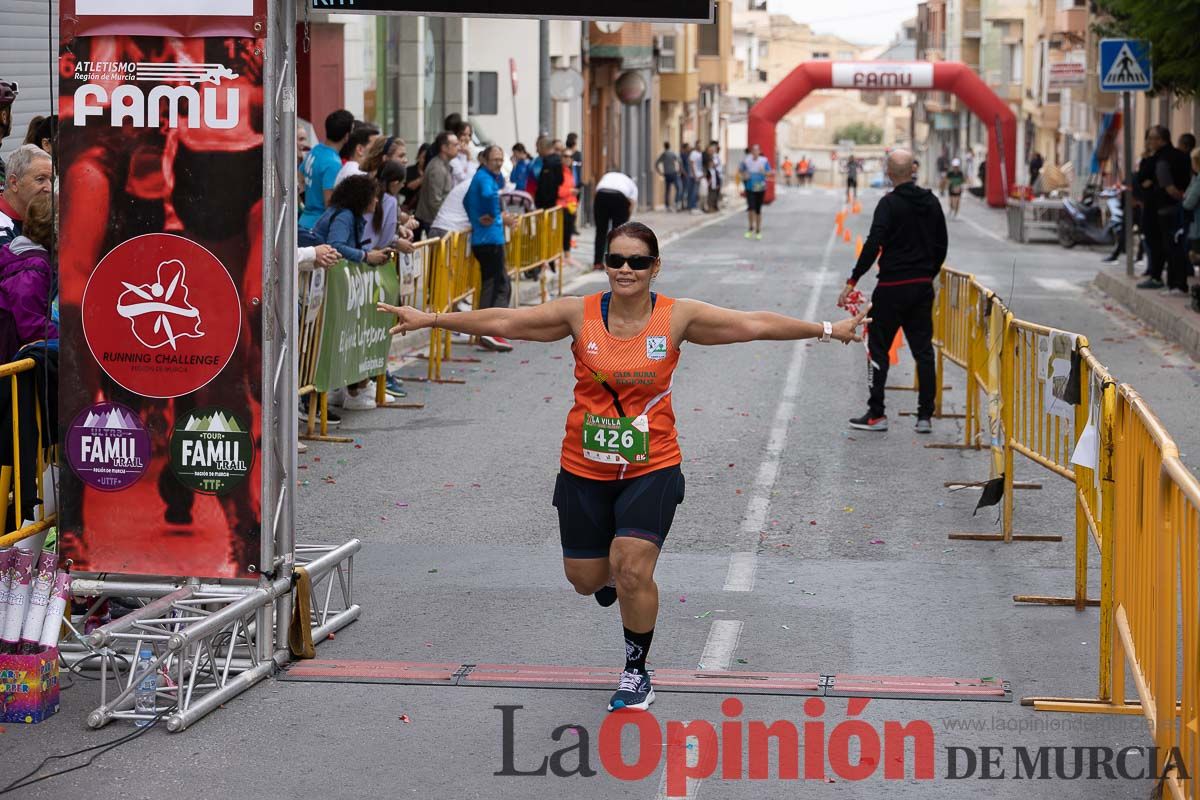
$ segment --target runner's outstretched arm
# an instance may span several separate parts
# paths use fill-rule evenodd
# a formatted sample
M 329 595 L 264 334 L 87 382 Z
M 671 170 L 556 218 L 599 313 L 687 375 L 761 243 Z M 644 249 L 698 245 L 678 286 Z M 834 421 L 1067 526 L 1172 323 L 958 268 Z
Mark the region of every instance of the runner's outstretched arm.
M 377 311 L 395 314 L 399 322 L 388 331 L 394 335 L 433 327 L 476 336 L 488 335 L 529 341 L 550 342 L 567 338 L 581 327 L 583 315 L 583 299 L 578 297 L 556 299 L 540 305 L 520 308 L 493 308 L 462 312 L 433 313 L 406 306 L 399 307 L 384 303 L 377 304 Z
M 822 337 L 823 325 L 768 311 L 747 312 L 725 308 L 694 300 L 681 300 L 677 302 L 675 315 L 682 332 L 681 339 L 702 345 L 720 345 L 762 340 L 790 340 Z M 868 316 L 869 305 L 858 314 L 833 323 L 831 337 L 839 342 L 863 341 L 859 326 L 872 321 Z

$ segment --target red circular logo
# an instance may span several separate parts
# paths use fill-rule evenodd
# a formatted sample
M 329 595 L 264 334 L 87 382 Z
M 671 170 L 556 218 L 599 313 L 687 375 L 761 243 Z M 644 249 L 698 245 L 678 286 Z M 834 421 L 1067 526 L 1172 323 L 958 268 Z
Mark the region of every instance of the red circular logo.
M 241 307 L 237 289 L 227 270 L 211 252 L 195 242 L 176 235 L 156 233 L 136 237 L 117 246 L 102 259 L 90 277 L 82 300 L 83 333 L 93 356 L 112 380 L 131 392 L 148 397 L 171 398 L 194 392 L 209 383 L 226 367 L 238 341 L 241 324 Z

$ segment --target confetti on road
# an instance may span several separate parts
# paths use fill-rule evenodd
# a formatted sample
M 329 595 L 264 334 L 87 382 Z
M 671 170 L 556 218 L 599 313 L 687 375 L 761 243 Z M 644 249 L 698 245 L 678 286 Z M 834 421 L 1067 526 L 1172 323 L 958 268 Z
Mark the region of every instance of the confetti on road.
M 874 539 L 872 540 L 868 543 L 874 545 L 885 544 L 885 541 L 881 539 Z
M 855 509 L 851 506 L 845 506 L 842 510 L 846 513 L 853 513 Z

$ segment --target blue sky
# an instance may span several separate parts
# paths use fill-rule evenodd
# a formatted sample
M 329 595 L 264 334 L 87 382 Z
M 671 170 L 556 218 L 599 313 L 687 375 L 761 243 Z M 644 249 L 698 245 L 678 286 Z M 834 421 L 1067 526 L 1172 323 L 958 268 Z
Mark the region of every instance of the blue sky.
M 798 21 L 808 23 L 818 32 L 831 33 L 860 44 L 884 44 L 891 41 L 898 30 L 901 22 L 916 15 L 917 0 L 906 3 L 902 0 L 851 0 L 841 3 L 832 3 L 827 0 L 768 0 L 768 8 L 771 13 L 789 14 Z

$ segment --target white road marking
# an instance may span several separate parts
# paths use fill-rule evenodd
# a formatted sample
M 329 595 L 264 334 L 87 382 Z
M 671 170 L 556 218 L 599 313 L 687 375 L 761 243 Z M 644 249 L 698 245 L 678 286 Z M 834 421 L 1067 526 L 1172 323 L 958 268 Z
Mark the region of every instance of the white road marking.
M 710 630 L 699 664 L 699 669 L 710 671 L 728 671 L 732 662 L 734 652 L 739 642 L 743 627 L 743 622 L 736 620 L 714 620 L 711 624 Z
M 755 552 L 736 552 L 731 555 L 723 590 L 728 591 L 748 592 L 753 591 L 756 574 L 757 564 Z M 751 507 L 755 504 L 756 500 L 751 500 Z
M 1040 288 L 1048 292 L 1057 293 L 1082 293 L 1084 290 L 1084 286 L 1061 278 L 1052 278 L 1034 277 L 1033 280 Z
M 781 455 L 786 443 L 791 419 L 795 413 L 800 384 L 809 349 L 802 339 L 795 343 L 784 386 L 766 448 L 766 455 L 761 463 L 740 529 L 744 536 L 757 533 L 763 529 L 770 504 L 770 496 L 779 474 Z M 725 591 L 749 592 L 753 589 L 757 567 L 757 556 L 753 551 L 732 553 L 724 587 Z M 815 286 L 809 295 L 802 317 L 810 320 L 815 317 L 821 294 L 821 288 L 831 271 L 829 262 L 836 235 L 832 231 L 822 257 L 821 269 L 815 277 Z
M 1000 242 L 1009 243 L 1006 238 L 987 229 L 980 224 L 967 217 L 960 216 L 957 219 L 965 222 L 986 236 Z
M 734 620 L 714 620 L 711 624 L 709 633 L 698 668 L 705 671 L 728 671 L 742 632 L 743 622 Z M 688 736 L 681 746 L 690 747 L 685 755 L 686 765 L 693 768 L 698 764 L 700 743 L 695 736 Z M 701 778 L 688 778 L 684 798 L 694 800 L 697 796 L 702 782 Z M 655 800 L 667 800 L 666 770 L 664 765 Z M 683 723 L 688 724 L 690 720 Z

